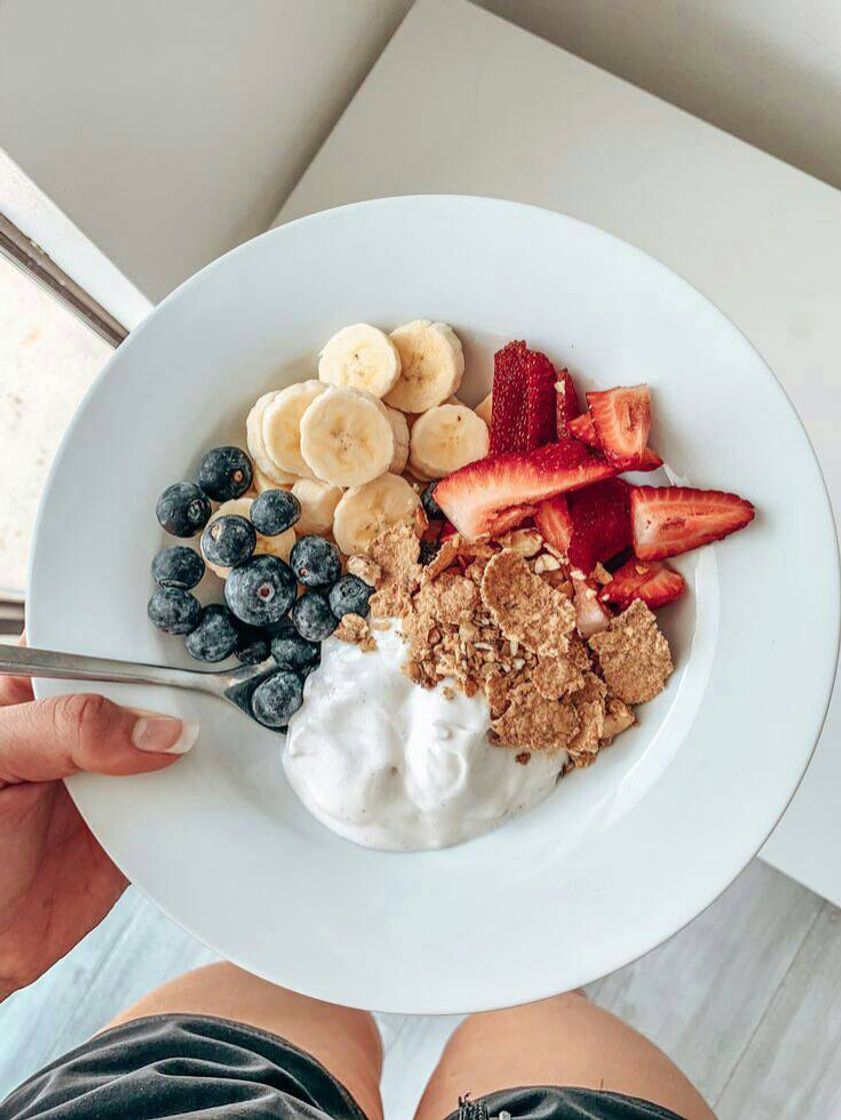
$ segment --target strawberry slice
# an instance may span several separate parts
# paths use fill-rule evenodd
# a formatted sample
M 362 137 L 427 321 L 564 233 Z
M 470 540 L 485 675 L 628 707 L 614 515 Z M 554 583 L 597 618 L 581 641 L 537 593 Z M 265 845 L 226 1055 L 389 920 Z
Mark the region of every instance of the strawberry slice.
M 587 445 L 602 450 L 591 412 L 587 412 L 571 420 L 567 428 L 570 434 Z M 640 460 L 625 468 L 645 472 L 655 470 L 663 465 L 663 461 L 657 453 L 650 447 L 646 447 Z
M 436 484 L 435 497 L 438 505 L 463 536 L 471 540 L 510 528 L 530 515 L 536 504 L 557 494 L 582 488 L 617 474 L 616 468 L 575 440 L 566 439 L 526 454 L 509 453 L 488 457 L 465 466 Z
M 537 507 L 534 517 L 536 527 L 546 541 L 562 554 L 566 554 L 572 538 L 572 525 L 567 498 L 564 494 L 560 494 L 543 502 Z
M 557 434 L 556 420 L 557 394 L 555 387 L 557 375 L 553 365 L 545 355 L 537 351 L 527 351 L 526 387 L 525 396 L 525 421 L 526 443 L 524 450 L 531 451 L 555 441 Z
M 553 365 L 544 354 L 529 349 L 523 341 L 512 341 L 495 354 L 491 414 L 491 436 L 490 451 L 492 455 L 510 452 L 525 453 L 556 440 L 556 375 Z
M 647 446 L 640 461 L 635 464 L 632 469 L 641 472 L 647 472 L 655 470 L 663 465 L 663 459 L 649 446 Z
M 602 589 L 599 596 L 602 602 L 612 604 L 623 611 L 634 599 L 640 599 L 652 609 L 663 606 L 679 598 L 685 590 L 685 582 L 681 574 L 663 562 L 632 559 L 614 573 L 613 580 Z
M 591 412 L 586 412 L 578 416 L 568 422 L 568 430 L 570 434 L 584 443 L 591 447 L 600 448 L 599 440 L 592 417 Z
M 560 373 L 555 385 L 556 397 L 556 429 L 559 437 L 569 429 L 570 422 L 579 416 L 580 410 L 575 384 L 568 370 L 564 369 Z
M 490 435 L 490 454 L 495 455 L 510 452 L 526 451 L 525 415 L 524 402 L 526 375 L 526 359 L 527 349 L 524 342 L 511 341 L 494 355 L 494 365 Z
M 597 562 L 609 560 L 627 547 L 631 538 L 628 484 L 620 479 L 609 479 L 569 496 L 569 512 L 573 531 L 568 553 L 570 563 L 587 575 L 592 571 Z
M 598 440 L 605 457 L 621 470 L 632 469 L 643 460 L 651 427 L 651 409 L 650 394 L 647 385 L 640 385 L 629 388 L 621 387 L 605 391 L 587 393 L 587 399 Z
M 536 526 L 546 540 L 559 551 L 566 554 L 573 566 L 588 576 L 598 561 L 610 560 L 630 544 L 629 485 L 620 479 L 607 479 L 565 496 L 560 495 L 541 503 L 534 516 Z
M 734 494 L 716 491 L 706 491 L 682 487 L 631 487 L 631 502 L 632 543 L 635 555 L 642 560 L 659 559 L 680 554 L 722 538 L 750 523 L 756 514 L 750 502 Z

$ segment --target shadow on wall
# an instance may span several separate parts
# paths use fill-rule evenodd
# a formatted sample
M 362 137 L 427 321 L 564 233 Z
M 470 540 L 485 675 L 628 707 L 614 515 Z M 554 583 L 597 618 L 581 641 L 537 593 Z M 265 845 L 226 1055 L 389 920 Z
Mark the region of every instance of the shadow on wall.
M 841 5 L 835 0 L 804 0 L 796 6 L 785 0 L 624 0 L 474 0 L 483 7 L 841 189 Z

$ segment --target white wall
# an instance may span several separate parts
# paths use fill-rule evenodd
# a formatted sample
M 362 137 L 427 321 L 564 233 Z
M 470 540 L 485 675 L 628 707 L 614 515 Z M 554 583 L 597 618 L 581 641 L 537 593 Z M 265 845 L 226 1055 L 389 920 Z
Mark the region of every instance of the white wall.
M 410 0 L 0 0 L 0 145 L 146 295 L 157 300 L 190 273 L 231 246 L 264 230 L 410 5 Z
M 841 0 L 476 0 L 482 6 L 836 186 L 841 188 Z
M 405 0 L 0 0 L 0 144 L 148 296 L 155 300 L 208 260 L 267 226 L 410 4 Z M 832 183 L 841 188 L 841 0 L 509 0 L 477 0 L 483 6 Z

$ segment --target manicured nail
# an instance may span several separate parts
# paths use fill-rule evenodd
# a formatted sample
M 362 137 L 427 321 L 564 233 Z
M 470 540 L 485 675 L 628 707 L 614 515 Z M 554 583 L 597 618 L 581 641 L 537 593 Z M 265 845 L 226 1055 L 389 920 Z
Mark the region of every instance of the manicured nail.
M 185 721 L 163 716 L 143 716 L 136 722 L 132 734 L 132 742 L 137 749 L 152 753 L 182 754 L 188 752 L 195 742 L 199 731 L 199 724 L 194 721 Z

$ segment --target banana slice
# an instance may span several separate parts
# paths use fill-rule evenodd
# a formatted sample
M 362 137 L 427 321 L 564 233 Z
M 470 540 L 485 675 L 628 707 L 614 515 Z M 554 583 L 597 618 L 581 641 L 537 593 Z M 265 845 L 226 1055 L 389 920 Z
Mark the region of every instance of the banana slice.
M 258 533 L 254 555 L 275 555 L 287 562 L 296 539 L 295 529 L 291 528 L 271 538 Z M 236 515 L 249 518 L 253 499 L 244 497 L 225 502 L 213 513 L 208 522 L 209 524 L 221 516 Z M 224 581 L 232 569 L 211 563 L 205 555 L 206 566 Z
M 295 527 L 298 534 L 302 536 L 311 534 L 322 535 L 331 532 L 335 508 L 343 494 L 341 488 L 319 480 L 299 479 L 292 487 L 291 491 L 301 504 L 301 515 Z
M 387 415 L 394 436 L 395 444 L 394 455 L 388 469 L 390 473 L 401 474 L 405 468 L 409 457 L 409 446 L 410 442 L 409 429 L 406 417 L 402 412 L 386 406 Z
M 492 411 L 492 393 L 488 393 L 486 397 L 476 406 L 474 411 L 486 424 L 490 430 Z
M 246 444 L 253 463 L 254 471 L 253 485 L 259 492 L 258 475 L 262 475 L 270 484 L 267 488 L 278 485 L 285 486 L 294 482 L 296 476 L 279 469 L 269 456 L 263 439 L 262 426 L 264 413 L 277 395 L 277 391 L 271 391 L 258 398 L 249 413 L 246 422 Z
M 466 406 L 445 404 L 429 410 L 418 419 L 412 428 L 410 450 L 410 468 L 413 474 L 420 472 L 428 477 L 440 479 L 468 464 L 486 456 L 489 450 L 489 432 L 486 423 L 471 409 Z
M 344 494 L 336 507 L 333 522 L 333 533 L 337 544 L 345 555 L 363 554 L 368 552 L 375 537 L 386 528 L 410 518 L 420 503 L 419 496 L 406 480 L 393 474 L 385 474 L 363 485 L 350 489 Z
M 385 398 L 386 403 L 405 412 L 423 412 L 440 404 L 458 390 L 464 373 L 464 357 L 461 343 L 451 327 L 442 323 L 433 323 L 428 320 L 415 320 L 398 328 L 390 335 L 400 354 L 402 371 L 399 380 Z
M 253 471 L 252 488 L 258 494 L 265 492 L 266 490 L 281 489 L 288 490 L 298 480 L 297 476 L 276 470 L 274 474 L 283 476 L 284 482 L 276 481 L 262 472 L 258 467 L 254 466 Z
M 401 360 L 396 345 L 384 331 L 367 324 L 361 323 L 343 328 L 328 341 L 321 353 L 318 367 L 319 379 L 324 383 L 364 390 L 380 399 L 396 385 L 401 372 Z
M 367 392 L 345 387 L 321 387 L 324 391 L 307 408 L 300 421 L 300 450 L 309 474 L 337 486 L 359 486 L 387 472 L 395 452 L 395 439 L 386 410 L 379 400 Z
M 313 478 L 313 473 L 302 456 L 300 442 L 302 417 L 311 403 L 326 391 L 326 387 L 318 380 L 307 380 L 290 386 L 276 393 L 264 410 L 261 428 L 262 437 L 269 460 L 275 469 L 295 476 Z

